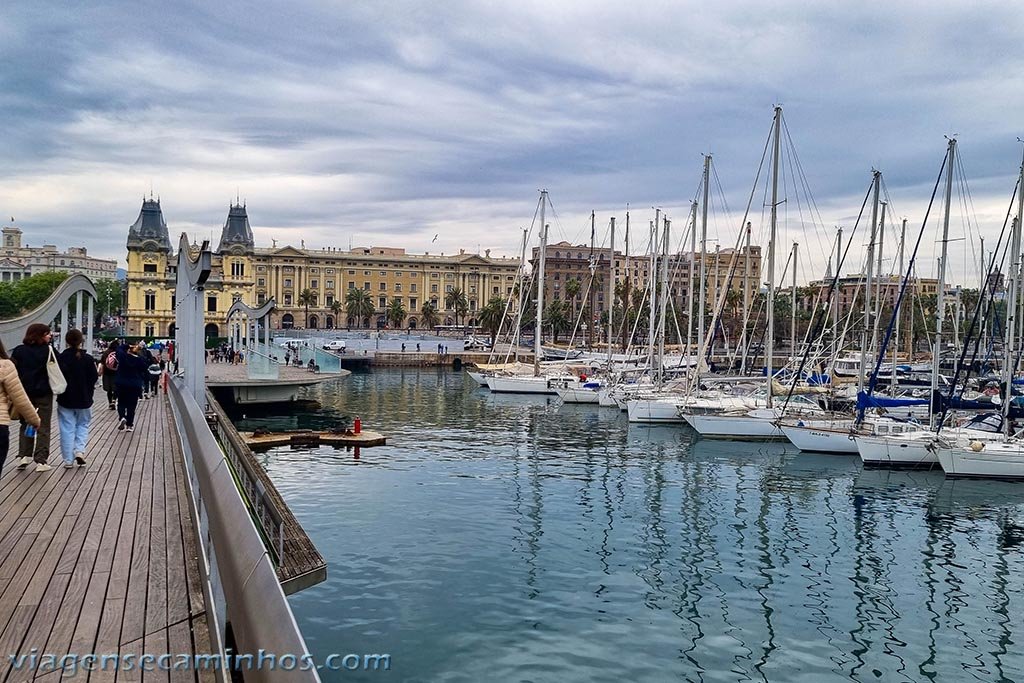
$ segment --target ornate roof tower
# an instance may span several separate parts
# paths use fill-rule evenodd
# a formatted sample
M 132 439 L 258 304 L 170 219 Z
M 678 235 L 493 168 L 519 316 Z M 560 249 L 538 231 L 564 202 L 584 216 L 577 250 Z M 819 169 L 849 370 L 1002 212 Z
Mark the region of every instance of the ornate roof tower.
M 232 204 L 229 209 L 229 213 L 223 228 L 217 251 L 223 253 L 228 251 L 250 255 L 254 254 L 254 239 L 244 204 Z
M 140 213 L 135 222 L 130 226 L 127 244 L 129 250 L 159 251 L 170 253 L 172 249 L 169 237 L 168 228 L 163 218 L 159 199 L 144 199 Z

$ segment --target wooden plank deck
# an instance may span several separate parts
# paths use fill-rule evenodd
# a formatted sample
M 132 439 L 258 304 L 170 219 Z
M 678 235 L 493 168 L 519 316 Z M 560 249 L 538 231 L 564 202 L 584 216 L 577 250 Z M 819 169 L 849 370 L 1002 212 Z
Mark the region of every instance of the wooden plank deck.
M 197 541 L 189 513 L 184 466 L 167 397 L 140 401 L 134 433 L 118 432 L 116 411 L 108 410 L 103 392 L 97 393 L 85 468 L 63 469 L 55 407 L 50 461 L 53 470 L 45 473 L 16 469 L 17 425 L 11 425 L 12 445 L 0 479 L 0 657 L 0 681 L 188 681 L 211 681 L 211 674 L 191 671 L 97 671 L 72 677 L 70 672 L 15 669 L 9 655 L 56 655 L 153 654 L 190 655 L 211 653 L 198 560 Z

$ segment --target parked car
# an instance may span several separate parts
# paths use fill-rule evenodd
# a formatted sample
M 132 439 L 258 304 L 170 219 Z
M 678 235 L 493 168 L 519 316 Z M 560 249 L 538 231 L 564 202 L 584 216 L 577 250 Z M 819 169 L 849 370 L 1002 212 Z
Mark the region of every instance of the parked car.
M 346 349 L 346 340 L 330 340 L 323 344 L 322 348 L 325 350 L 334 351 L 339 351 L 344 352 Z

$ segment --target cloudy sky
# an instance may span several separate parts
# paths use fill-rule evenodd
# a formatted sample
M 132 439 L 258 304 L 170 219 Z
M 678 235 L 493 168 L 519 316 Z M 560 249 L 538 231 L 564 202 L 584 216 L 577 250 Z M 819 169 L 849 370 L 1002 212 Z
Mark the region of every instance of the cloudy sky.
M 918 230 L 945 151 L 945 135 L 957 134 L 970 201 L 966 217 L 955 197 L 950 261 L 956 280 L 976 276 L 978 233 L 994 242 L 1009 204 L 1022 151 L 1016 136 L 1024 136 L 1024 15 L 1012 2 L 896 3 L 478 2 L 74 3 L 13 0 L 0 5 L 0 142 L 5 168 L 0 177 L 0 216 L 15 218 L 30 244 L 86 245 L 94 253 L 123 260 L 126 231 L 150 190 L 160 197 L 172 234 L 217 235 L 236 194 L 246 201 L 258 244 L 387 245 L 448 254 L 461 248 L 517 255 L 521 229 L 533 220 L 539 188 L 548 188 L 553 205 L 552 240 L 589 241 L 589 213 L 596 209 L 600 241 L 612 215 L 622 224 L 630 206 L 633 252 L 646 248 L 643 232 L 658 206 L 671 216 L 678 240 L 700 180 L 703 153 L 714 158 L 709 244 L 732 246 L 749 196 L 756 240 L 766 242 L 765 171 L 754 185 L 776 103 L 783 105 L 788 136 L 784 142 L 780 251 L 797 240 L 809 258 L 800 279 L 819 274 L 836 224 L 852 228 L 874 167 L 883 171 L 893 216 Z M 934 270 L 937 234 L 930 225 L 922 244 L 922 263 Z

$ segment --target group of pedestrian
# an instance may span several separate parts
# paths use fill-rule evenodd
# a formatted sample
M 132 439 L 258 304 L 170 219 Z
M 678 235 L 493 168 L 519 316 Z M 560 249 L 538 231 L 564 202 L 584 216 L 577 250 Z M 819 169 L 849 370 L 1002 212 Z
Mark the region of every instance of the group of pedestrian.
M 103 350 L 98 360 L 85 349 L 85 336 L 79 329 L 70 329 L 65 336 L 65 349 L 57 355 L 52 345 L 52 332 L 46 324 L 36 323 L 28 326 L 21 344 L 8 353 L 0 341 L 0 469 L 4 464 L 10 444 L 10 422 L 20 420 L 17 468 L 24 469 L 34 462 L 36 472 L 48 472 L 55 394 L 61 453 L 65 469 L 87 465 L 86 455 L 96 383 L 101 378 L 109 409 L 118 409 L 119 431 L 134 431 L 136 408 L 141 397 L 157 393 L 161 376 L 168 363 L 162 354 L 156 356 L 141 343 L 129 344 L 114 340 Z
M 231 345 L 225 342 L 206 351 L 207 360 L 211 362 L 219 363 L 240 364 L 244 363 L 244 353 L 231 347 Z

